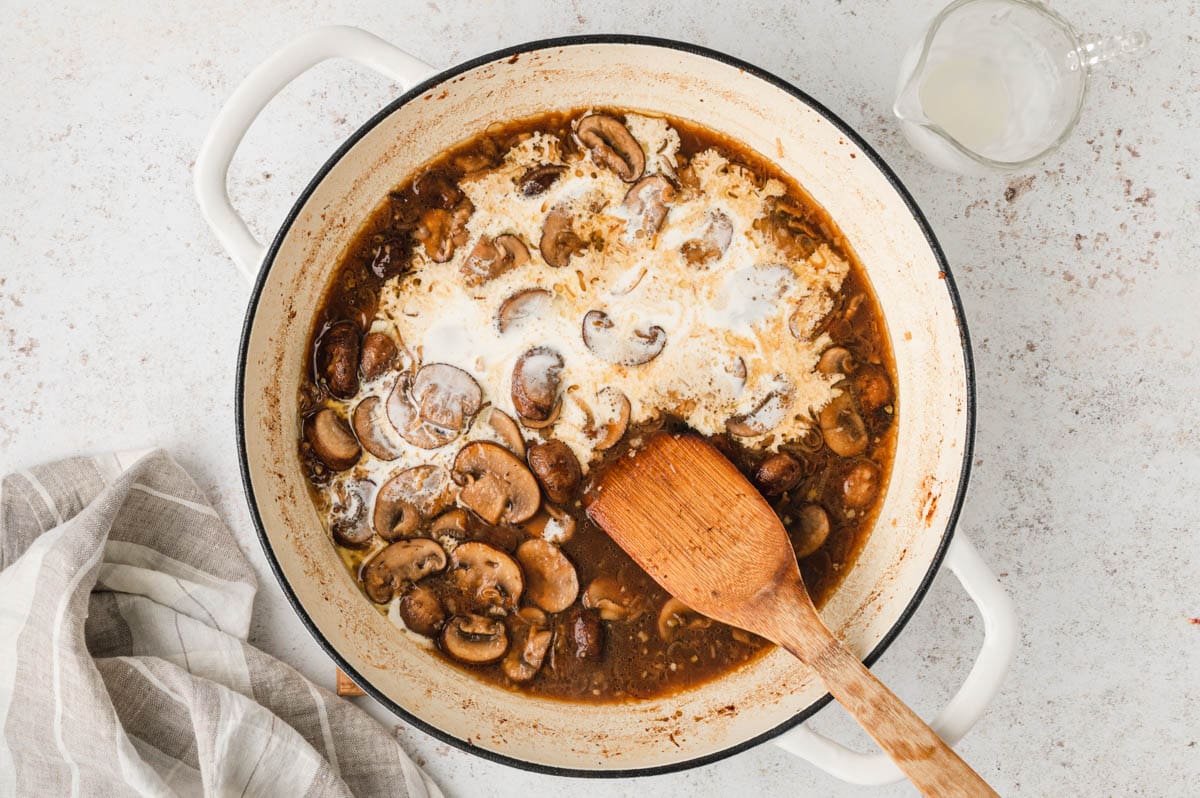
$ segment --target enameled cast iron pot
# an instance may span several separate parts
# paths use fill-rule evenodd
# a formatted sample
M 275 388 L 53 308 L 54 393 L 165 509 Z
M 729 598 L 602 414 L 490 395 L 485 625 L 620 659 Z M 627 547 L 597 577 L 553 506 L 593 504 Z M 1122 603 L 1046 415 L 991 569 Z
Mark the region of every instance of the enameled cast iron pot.
M 708 762 L 770 739 L 842 777 L 862 783 L 884 783 L 900 775 L 881 755 L 854 753 L 798 725 L 831 699 L 809 671 L 781 650 L 707 685 L 664 699 L 613 705 L 569 705 L 510 692 L 471 677 L 429 655 L 369 605 L 346 573 L 311 503 L 297 452 L 297 394 L 311 321 L 338 257 L 377 202 L 411 170 L 487 124 L 553 109 L 600 105 L 668 112 L 729 135 L 772 159 L 831 213 L 864 263 L 883 310 L 895 352 L 900 399 L 899 435 L 891 482 L 878 522 L 856 564 L 823 610 L 825 622 L 869 663 L 879 656 L 908 620 L 943 562 L 953 570 L 979 605 L 987 631 L 982 653 L 966 683 L 933 725 L 952 744 L 968 730 L 998 689 L 1015 647 L 1015 624 L 1010 603 L 967 540 L 951 536 L 966 486 L 972 445 L 974 400 L 968 337 L 951 274 L 929 226 L 898 179 L 859 136 L 810 97 L 774 76 L 732 58 L 691 45 L 625 36 L 577 37 L 531 43 L 479 58 L 440 73 L 362 30 L 334 26 L 305 35 L 269 59 L 240 86 L 217 118 L 196 164 L 197 192 L 203 212 L 234 260 L 255 280 L 241 345 L 236 402 L 239 450 L 247 497 L 268 559 L 295 610 L 329 656 L 376 700 L 432 734 L 471 752 L 518 766 L 547 772 L 609 776 L 668 771 Z M 231 205 L 225 187 L 228 165 L 246 129 L 270 98 L 310 66 L 333 56 L 352 58 L 411 88 L 367 122 L 324 164 L 299 198 L 269 248 L 256 241 Z

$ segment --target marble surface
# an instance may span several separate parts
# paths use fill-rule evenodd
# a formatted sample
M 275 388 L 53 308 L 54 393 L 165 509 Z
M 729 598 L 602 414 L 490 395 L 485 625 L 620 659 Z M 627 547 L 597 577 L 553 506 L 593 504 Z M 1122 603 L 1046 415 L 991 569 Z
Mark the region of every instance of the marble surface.
M 512 43 L 550 35 L 608 31 L 651 33 L 695 41 L 752 61 L 804 87 L 852 125 L 892 164 L 925 210 L 955 269 L 973 336 L 979 377 L 979 427 L 974 475 L 962 522 L 1015 599 L 1023 622 L 1019 655 L 1004 690 L 960 750 L 1004 795 L 1186 795 L 1200 782 L 1200 543 L 1193 504 L 1200 491 L 1200 434 L 1191 402 L 1199 385 L 1200 266 L 1200 16 L 1195 0 L 1062 0 L 1054 6 L 1089 31 L 1145 26 L 1153 40 L 1141 58 L 1111 65 L 1097 74 L 1080 127 L 1058 154 L 1019 174 L 964 179 L 933 170 L 910 150 L 887 114 L 899 56 L 941 4 L 937 2 L 642 3 L 368 2 L 30 3 L 8 0 L 0 33 L 0 153 L 0 470 L 78 452 L 160 445 L 190 470 L 238 535 L 262 577 L 252 640 L 328 686 L 334 670 L 293 616 L 264 566 L 237 477 L 232 404 L 236 349 L 248 288 L 201 219 L 192 196 L 190 167 L 208 123 L 242 77 L 275 48 L 314 25 L 336 22 L 362 25 L 439 67 Z M 234 164 L 233 199 L 260 237 L 272 234 L 299 190 L 331 150 L 396 92 L 384 79 L 344 63 L 325 63 L 289 87 L 257 121 Z M 616 782 L 567 781 L 510 769 L 458 752 L 375 709 L 451 795 L 525 795 L 912 794 L 906 785 L 874 790 L 844 786 L 769 744 L 690 773 Z M 876 666 L 878 673 L 921 712 L 935 711 L 970 667 L 982 627 L 954 578 L 942 574 L 907 630 Z M 853 742 L 863 740 L 840 709 L 820 713 L 814 726 Z

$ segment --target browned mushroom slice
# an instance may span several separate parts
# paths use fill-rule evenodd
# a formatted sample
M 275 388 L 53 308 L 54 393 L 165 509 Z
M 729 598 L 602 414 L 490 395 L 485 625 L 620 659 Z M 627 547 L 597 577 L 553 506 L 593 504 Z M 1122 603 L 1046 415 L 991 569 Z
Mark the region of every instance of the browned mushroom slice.
M 398 592 L 428 575 L 442 571 L 447 565 L 446 551 L 436 542 L 427 538 L 416 538 L 393 542 L 372 558 L 363 570 L 363 581 L 365 590 L 369 598 L 376 603 L 388 603 Z
M 500 616 L 517 607 L 524 589 L 524 579 L 520 567 L 512 557 L 500 549 L 479 541 L 468 541 L 457 546 L 451 556 L 449 577 L 456 594 L 447 598 L 453 612 L 483 612 Z
M 453 488 L 444 467 L 431 465 L 422 465 L 403 470 L 391 477 L 380 489 L 376 496 L 373 523 L 376 532 L 387 541 L 410 535 L 417 531 L 421 523 L 434 517 L 450 506 L 453 500 Z
M 304 420 L 304 434 L 314 453 L 326 466 L 335 471 L 343 471 L 349 469 L 358 461 L 361 451 L 359 444 L 342 418 L 332 408 L 324 408 Z
M 816 369 L 820 374 L 831 375 L 838 374 L 849 375 L 854 371 L 856 364 L 852 355 L 846 347 L 832 346 L 824 351 L 819 358 Z
M 465 445 L 455 459 L 452 475 L 456 483 L 463 486 L 459 496 L 461 503 L 473 511 L 489 524 L 520 524 L 534 515 L 540 505 L 540 493 L 536 479 L 524 463 L 503 446 L 487 441 L 475 441 Z
M 421 419 L 430 424 L 459 432 L 464 428 L 466 421 L 478 412 L 482 403 L 482 389 L 472 376 L 460 368 L 445 363 L 434 363 L 423 366 L 418 372 L 411 388 L 411 394 L 418 407 Z
M 554 543 L 565 543 L 572 539 L 576 529 L 576 520 L 571 514 L 551 504 L 543 503 L 542 509 L 530 519 L 520 526 L 529 536 L 541 538 Z
M 712 620 L 693 610 L 677 598 L 670 597 L 660 611 L 657 622 L 658 635 L 665 641 L 671 641 L 680 634 L 687 631 L 705 629 L 711 626 Z
M 513 235 L 498 235 L 493 241 L 482 237 L 472 251 L 462 263 L 460 267 L 466 286 L 478 286 L 488 282 L 503 274 L 528 262 L 530 257 L 528 249 L 520 239 Z
M 443 625 L 445 618 L 445 611 L 436 593 L 432 588 L 422 585 L 415 585 L 402 595 L 398 608 L 401 619 L 409 630 L 428 637 L 434 637 Z
M 370 454 L 384 461 L 396 460 L 402 452 L 402 445 L 397 438 L 398 433 L 387 418 L 385 410 L 385 404 L 378 396 L 369 396 L 356 406 L 352 415 L 353 429 L 360 443 Z
M 558 616 L 558 624 L 555 636 L 555 648 L 560 656 L 574 660 L 600 660 L 603 654 L 605 639 L 604 626 L 597 611 L 576 605 L 563 614 Z
M 559 391 L 563 360 L 559 352 L 544 346 L 538 346 L 527 351 L 519 357 L 514 366 L 512 377 L 511 396 L 514 408 L 524 421 L 537 423 L 551 420 L 559 405 Z
M 374 535 L 373 530 L 368 518 L 366 492 L 368 483 L 354 481 L 352 482 L 338 482 L 332 489 L 333 500 L 329 512 L 330 530 L 337 543 L 348 548 L 362 548 L 370 542 Z
M 881 474 L 879 466 L 873 461 L 865 459 L 855 460 L 846 472 L 842 481 L 842 495 L 845 505 L 849 508 L 861 508 L 870 505 L 875 499 L 879 492 L 881 481 Z
M 529 448 L 527 456 L 528 464 L 542 486 L 548 499 L 555 504 L 564 504 L 573 498 L 582 478 L 582 471 L 578 460 L 573 451 L 562 441 L 552 439 L 542 443 L 536 444 Z
M 854 394 L 859 406 L 864 413 L 871 414 L 891 403 L 892 399 L 892 389 L 890 381 L 883 367 L 875 364 L 868 364 L 861 367 L 854 375 L 852 381 Z
M 615 365 L 634 366 L 649 362 L 660 354 L 667 342 L 667 335 L 664 329 L 656 325 L 625 331 L 619 330 L 606 312 L 591 309 L 585 316 L 582 323 L 582 336 L 586 347 L 601 360 Z
M 721 258 L 724 254 L 732 241 L 733 227 L 730 217 L 720 210 L 711 210 L 706 213 L 708 223 L 700 237 L 684 242 L 680 250 L 686 262 L 693 266 L 704 266 Z
M 541 538 L 530 538 L 518 547 L 516 555 L 526 577 L 526 597 L 543 610 L 552 613 L 563 611 L 574 602 L 579 592 L 578 576 L 574 566 L 558 547 Z
M 468 513 L 460 508 L 453 508 L 439 515 L 430 526 L 430 534 L 435 537 L 447 536 L 457 540 L 461 540 L 466 537 L 469 527 L 469 520 Z
M 524 458 L 526 454 L 526 445 L 522 434 L 516 422 L 507 414 L 495 407 L 489 407 L 482 412 L 480 421 L 495 435 L 497 440 L 503 444 L 519 458 Z
M 821 506 L 814 504 L 809 504 L 800 509 L 796 527 L 792 531 L 793 545 L 797 559 L 802 559 L 813 554 L 822 546 L 829 535 L 831 528 L 830 521 L 827 513 Z
M 564 208 L 555 208 L 548 213 L 543 224 L 542 234 L 539 243 L 539 250 L 544 261 L 551 267 L 560 268 L 567 265 L 571 257 L 584 249 L 584 242 L 573 230 L 573 218 Z
M 423 244 L 427 256 L 436 263 L 444 263 L 452 258 L 456 248 L 465 244 L 469 236 L 466 225 L 474 209 L 470 201 L 464 198 L 451 210 L 440 208 L 431 208 L 422 214 L 420 221 L 413 233 L 413 238 Z
M 398 378 L 385 403 L 387 418 L 405 440 L 415 446 L 425 449 L 434 449 L 449 443 L 459 436 L 460 430 L 441 427 L 426 422 L 421 416 L 419 410 L 410 394 L 411 375 L 403 372 Z
M 644 608 L 642 600 L 614 578 L 607 576 L 601 576 L 592 580 L 583 593 L 582 602 L 583 606 L 597 611 L 601 619 L 609 622 L 635 620 L 643 614 Z
M 597 393 L 597 406 L 594 448 L 599 451 L 604 451 L 616 445 L 625 434 L 630 419 L 631 405 L 627 396 L 611 386 L 606 386 Z
M 466 664 L 484 664 L 496 661 L 504 655 L 508 647 L 507 633 L 504 624 L 498 620 L 476 615 L 464 615 L 451 618 L 444 626 L 439 639 L 442 647 L 450 656 Z
M 453 209 L 463 198 L 462 192 L 445 173 L 437 171 L 426 171 L 415 179 L 412 186 L 415 196 L 428 206 L 448 210 Z
M 554 164 L 545 164 L 538 166 L 532 167 L 525 172 L 518 181 L 517 186 L 519 192 L 526 197 L 532 197 L 539 196 L 549 189 L 560 177 L 566 170 L 566 166 Z
M 729 433 L 741 437 L 751 437 L 765 434 L 781 423 L 792 402 L 793 390 L 790 382 L 782 378 L 777 380 L 779 386 L 767 392 L 748 413 L 737 415 L 727 421 L 726 428 Z
M 528 320 L 542 317 L 548 312 L 553 296 L 549 290 L 538 288 L 531 288 L 521 290 L 505 299 L 500 306 L 497 315 L 497 327 L 501 335 L 513 330 L 521 329 Z
M 724 366 L 724 371 L 729 377 L 731 381 L 734 395 L 740 394 L 745 385 L 747 377 L 747 370 L 744 358 L 740 356 L 736 356 Z
M 869 440 L 865 425 L 854 404 L 853 398 L 847 391 L 843 391 L 821 409 L 818 420 L 825 443 L 834 453 L 844 457 L 857 456 L 866 450 Z
M 765 496 L 776 496 L 794 488 L 803 475 L 803 468 L 800 462 L 790 454 L 781 452 L 770 456 L 760 464 L 755 475 L 755 480 Z
M 645 154 L 641 147 L 625 125 L 612 116 L 597 113 L 586 116 L 579 121 L 576 130 L 577 139 L 591 152 L 593 160 L 598 164 L 615 172 L 624 182 L 633 183 L 643 174 L 645 166 Z
M 652 174 L 641 179 L 629 189 L 623 200 L 623 206 L 630 216 L 628 234 L 633 238 L 652 241 L 667 217 L 669 204 L 675 200 L 675 188 L 667 178 L 660 174 Z
M 361 345 L 360 330 L 354 321 L 339 321 L 325 330 L 318 341 L 316 363 L 318 381 L 323 381 L 331 394 L 339 399 L 349 399 L 357 393 L 359 384 L 359 365 Z
M 368 381 L 377 379 L 392 368 L 398 355 L 398 349 L 394 341 L 387 334 L 380 332 L 371 332 L 363 338 L 360 369 L 363 378 Z
M 553 637 L 553 633 L 548 627 L 548 622 L 544 612 L 534 607 L 526 607 L 510 617 L 510 636 L 513 642 L 504 660 L 502 667 L 506 676 L 515 682 L 526 682 L 532 679 L 541 668 Z

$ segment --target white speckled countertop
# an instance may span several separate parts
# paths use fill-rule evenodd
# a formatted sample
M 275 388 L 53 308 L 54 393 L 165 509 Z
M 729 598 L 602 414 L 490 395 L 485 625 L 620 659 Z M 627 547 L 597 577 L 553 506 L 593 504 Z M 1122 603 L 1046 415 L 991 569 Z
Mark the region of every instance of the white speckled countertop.
M 0 32 L 0 153 L 0 471 L 82 451 L 163 445 L 195 476 L 239 536 L 261 574 L 254 642 L 331 687 L 334 670 L 292 614 L 264 564 L 242 497 L 234 445 L 232 377 L 248 289 L 203 222 L 192 197 L 190 168 L 209 121 L 240 79 L 265 56 L 300 32 L 328 22 L 360 24 L 440 67 L 522 40 L 582 32 L 653 33 L 697 42 L 749 60 L 803 87 L 857 129 L 897 171 L 927 213 L 955 270 L 975 345 L 980 413 L 975 468 L 962 522 L 1015 599 L 1023 622 L 1019 656 L 1003 692 L 959 750 L 1005 795 L 1186 795 L 1200 782 L 1200 543 L 1194 505 L 1200 493 L 1200 426 L 1191 403 L 1200 388 L 1200 41 L 1200 11 L 1195 0 L 1060 0 L 1055 7 L 1088 31 L 1144 26 L 1153 37 L 1145 56 L 1101 71 L 1076 135 L 1047 162 L 1016 175 L 964 179 L 933 170 L 910 150 L 887 113 L 898 60 L 942 2 L 630 3 L 382 2 L 210 2 L 190 4 L 8 2 Z M 336 145 L 394 94 L 395 86 L 345 63 L 326 63 L 288 88 L 252 129 L 232 170 L 232 197 L 261 237 L 272 233 L 302 186 Z M 876 790 L 846 787 L 770 745 L 685 773 L 619 782 L 564 780 L 508 769 L 465 754 L 393 720 L 375 708 L 451 795 L 853 795 L 911 795 L 907 786 Z M 921 712 L 936 710 L 969 668 L 981 635 L 981 625 L 954 579 L 943 575 L 876 671 Z M 842 711 L 830 707 L 814 725 L 843 739 L 862 740 Z

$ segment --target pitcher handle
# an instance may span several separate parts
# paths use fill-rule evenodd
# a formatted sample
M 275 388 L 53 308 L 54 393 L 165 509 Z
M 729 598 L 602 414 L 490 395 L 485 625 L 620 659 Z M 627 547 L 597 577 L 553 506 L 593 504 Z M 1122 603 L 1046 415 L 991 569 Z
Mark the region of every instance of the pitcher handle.
M 1074 70 L 1081 67 L 1089 70 L 1104 62 L 1131 54 L 1144 48 L 1149 41 L 1149 36 L 1145 31 L 1124 31 L 1115 35 L 1086 37 L 1078 49 L 1068 54 L 1068 64 L 1070 69 Z

